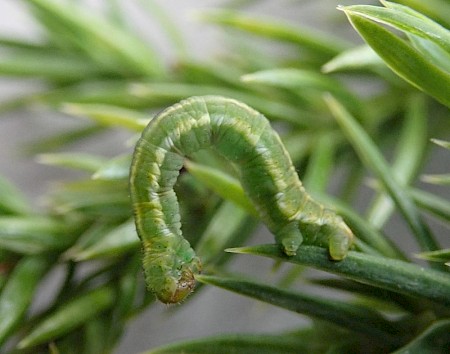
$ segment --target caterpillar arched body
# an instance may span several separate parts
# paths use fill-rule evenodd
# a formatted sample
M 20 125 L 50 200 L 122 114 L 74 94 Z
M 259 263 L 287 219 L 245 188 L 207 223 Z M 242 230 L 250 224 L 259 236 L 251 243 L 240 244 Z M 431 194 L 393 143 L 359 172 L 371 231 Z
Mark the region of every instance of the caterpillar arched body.
M 351 231 L 339 216 L 315 201 L 305 192 L 289 156 L 278 135 L 264 116 L 241 102 L 218 96 L 190 97 L 168 108 L 156 116 L 145 129 L 135 148 L 130 173 L 130 190 L 137 231 L 142 242 L 144 271 L 148 287 L 164 303 L 178 303 L 191 292 L 195 284 L 194 276 L 201 271 L 201 263 L 188 242 L 182 236 L 178 202 L 173 188 L 183 164 L 184 158 L 201 149 L 212 148 L 237 167 L 243 188 L 256 207 L 262 220 L 273 234 L 285 253 L 290 256 L 295 255 L 299 246 L 304 243 L 328 247 L 331 260 L 340 260 L 345 257 L 352 243 L 353 235 Z

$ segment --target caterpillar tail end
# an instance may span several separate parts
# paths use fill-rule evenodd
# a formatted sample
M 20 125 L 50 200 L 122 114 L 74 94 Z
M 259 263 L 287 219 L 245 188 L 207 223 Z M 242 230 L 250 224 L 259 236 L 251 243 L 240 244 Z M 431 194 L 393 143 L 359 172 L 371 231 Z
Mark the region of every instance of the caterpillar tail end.
M 344 259 L 347 255 L 350 249 L 352 248 L 354 240 L 354 236 L 352 232 L 348 227 L 348 226 L 343 223 L 340 228 L 338 232 L 336 232 L 330 237 L 329 242 L 329 253 L 331 260 L 335 261 L 339 261 Z

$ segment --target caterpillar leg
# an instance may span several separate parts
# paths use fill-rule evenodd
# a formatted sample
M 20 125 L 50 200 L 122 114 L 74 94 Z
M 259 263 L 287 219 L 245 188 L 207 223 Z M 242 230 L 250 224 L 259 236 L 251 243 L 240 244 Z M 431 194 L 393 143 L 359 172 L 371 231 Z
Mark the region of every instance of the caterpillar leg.
M 303 237 L 299 229 L 298 225 L 298 221 L 294 221 L 287 224 L 281 230 L 277 232 L 276 237 L 277 242 L 281 245 L 284 253 L 289 256 L 293 256 L 296 255 L 297 250 L 303 242 Z
M 330 234 L 329 241 L 329 249 L 330 259 L 338 261 L 344 259 L 352 245 L 353 241 L 353 234 L 347 226 L 344 224 L 342 225 L 346 227 L 341 227 Z

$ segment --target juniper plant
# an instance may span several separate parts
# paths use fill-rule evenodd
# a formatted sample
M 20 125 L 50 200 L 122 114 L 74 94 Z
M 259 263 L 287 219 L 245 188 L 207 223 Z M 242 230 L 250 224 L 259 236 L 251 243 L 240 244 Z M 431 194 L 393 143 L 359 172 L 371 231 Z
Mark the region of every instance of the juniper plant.
M 34 92 L 0 102 L 1 112 L 23 109 L 33 116 L 33 106 L 81 119 L 82 125 L 43 138 L 28 147 L 40 163 L 79 171 L 77 179 L 60 183 L 45 196 L 47 206 L 36 209 L 17 187 L 2 177 L 0 184 L 0 350 L 13 353 L 113 353 L 127 325 L 147 308 L 160 306 L 146 289 L 142 274 L 140 243 L 135 230 L 128 188 L 132 146 L 154 113 L 186 97 L 197 95 L 222 95 L 237 99 L 263 113 L 278 130 L 306 188 L 314 197 L 340 214 L 355 234 L 355 247 L 342 262 L 329 261 L 326 248 L 302 245 L 295 256 L 285 256 L 277 246 L 260 242 L 257 237 L 259 221 L 254 205 L 248 201 L 232 167 L 215 153 L 199 151 L 187 162 L 175 188 L 180 203 L 183 232 L 203 262 L 203 273 L 196 278 L 201 284 L 185 303 L 168 310 L 170 316 L 202 299 L 203 293 L 214 286 L 298 314 L 299 326 L 271 333 L 254 332 L 207 336 L 176 343 L 177 333 L 169 333 L 173 340 L 160 348 L 148 348 L 148 353 L 381 353 L 447 353 L 450 347 L 450 263 L 448 180 L 449 152 L 442 154 L 444 171 L 429 171 L 428 160 L 449 147 L 450 65 L 450 6 L 446 0 L 421 1 L 406 0 L 369 5 L 354 4 L 331 9 L 341 28 L 352 26 L 361 39 L 348 41 L 330 31 L 312 29 L 294 21 L 254 15 L 259 1 L 230 1 L 220 9 L 198 13 L 195 20 L 223 31 L 227 48 L 220 55 L 197 59 L 164 8 L 149 0 L 135 4 L 157 24 L 174 49 L 170 63 L 134 27 L 120 1 L 105 1 L 103 11 L 91 9 L 81 1 L 55 0 L 22 0 L 24 7 L 40 28 L 41 38 L 35 41 L 1 36 L 0 76 L 38 80 L 43 84 Z M 100 142 L 111 127 L 127 133 L 121 154 L 112 158 L 72 150 L 71 144 L 94 139 Z M 41 306 L 32 306 L 46 278 L 56 270 L 64 274 L 51 299 Z M 249 270 L 236 273 L 236 260 L 241 259 L 274 259 L 258 275 Z M 394 217 L 403 225 L 401 236 L 389 226 Z M 267 50 L 267 43 L 284 47 L 282 52 Z M 300 326 L 301 318 L 311 318 L 309 325 Z M 297 4 L 285 1 L 283 5 L 298 9 Z M 427 185 L 435 185 L 435 194 L 426 190 Z M 360 86 L 377 86 L 361 93 Z

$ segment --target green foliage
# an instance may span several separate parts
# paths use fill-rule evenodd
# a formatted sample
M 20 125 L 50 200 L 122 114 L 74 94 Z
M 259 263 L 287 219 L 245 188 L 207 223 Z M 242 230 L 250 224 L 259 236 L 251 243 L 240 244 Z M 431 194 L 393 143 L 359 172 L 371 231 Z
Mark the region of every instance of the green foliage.
M 450 78 L 449 71 L 450 31 L 418 12 L 410 8 L 383 0 L 385 7 L 357 5 L 342 8 L 355 28 L 364 39 L 395 73 L 418 88 L 434 97 L 450 107 Z M 410 41 L 405 41 L 383 27 L 379 23 L 388 25 L 405 33 Z
M 365 42 L 351 43 L 334 34 L 279 19 L 257 16 L 242 8 L 259 6 L 258 1 L 231 1 L 224 9 L 199 13 L 196 19 L 227 34 L 222 54 L 197 60 L 171 17 L 154 1 L 141 1 L 138 6 L 149 21 L 156 22 L 173 50 L 172 65 L 134 28 L 120 1 L 104 1 L 104 11 L 92 10 L 79 0 L 23 0 L 26 9 L 40 27 L 41 38 L 33 42 L 17 38 L 1 37 L 0 76 L 42 82 L 36 92 L 0 102 L 0 112 L 39 106 L 80 120 L 81 126 L 43 138 L 26 147 L 39 163 L 77 170 L 77 179 L 57 184 L 45 198 L 46 208 L 35 208 L 12 183 L 0 177 L 0 350 L 16 353 L 112 353 L 129 321 L 155 303 L 153 296 L 146 291 L 140 265 L 140 243 L 135 231 L 128 190 L 128 174 L 131 158 L 130 147 L 154 114 L 172 103 L 192 95 L 225 95 L 242 101 L 266 115 L 280 131 L 283 141 L 309 193 L 338 212 L 356 235 L 355 248 L 343 262 L 331 262 L 322 248 L 302 246 L 296 257 L 285 257 L 275 245 L 245 246 L 259 224 L 257 214 L 238 181 L 235 170 L 214 153 L 201 151 L 185 167 L 176 187 L 182 215 L 183 231 L 206 265 L 197 291 L 191 296 L 200 298 L 205 287 L 216 286 L 313 320 L 305 327 L 270 334 L 240 333 L 193 339 L 152 349 L 148 353 L 348 353 L 387 352 L 447 353 L 450 343 L 450 290 L 448 229 L 450 225 L 449 176 L 447 171 L 429 171 L 426 162 L 436 150 L 448 155 L 450 88 L 450 5 L 444 0 L 382 2 L 380 6 L 354 4 L 339 8 Z M 122 152 L 113 158 L 71 150 L 70 144 L 101 137 L 112 127 L 129 135 Z M 253 272 L 234 273 L 236 252 L 247 258 L 261 256 L 275 260 L 279 283 L 271 276 L 259 281 Z M 31 308 L 44 278 L 57 268 L 64 275 L 53 297 L 38 309 Z M 388 226 L 393 218 L 399 218 L 405 225 L 401 238 Z M 265 43 L 283 46 L 282 54 L 265 50 Z M 319 278 L 308 269 L 313 267 L 333 276 Z M 370 86 L 375 83 L 378 89 L 361 92 L 359 84 Z M 413 241 L 413 252 L 397 240 Z M 190 305 L 190 299 L 170 312 Z M 334 14 L 346 21 L 341 11 Z M 434 192 L 424 190 L 432 184 Z M 443 228 L 435 227 L 437 219 Z

